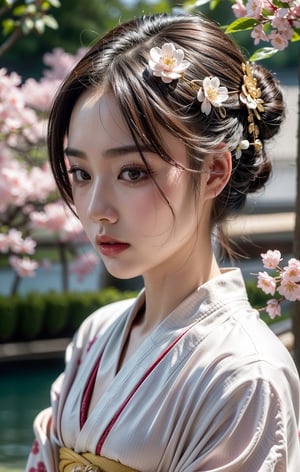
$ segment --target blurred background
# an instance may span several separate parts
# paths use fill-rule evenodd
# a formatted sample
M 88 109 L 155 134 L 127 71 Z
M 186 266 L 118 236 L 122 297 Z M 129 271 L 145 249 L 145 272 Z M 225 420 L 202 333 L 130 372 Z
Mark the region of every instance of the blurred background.
M 33 438 L 32 422 L 37 412 L 49 405 L 49 390 L 52 382 L 63 368 L 63 355 L 65 347 L 82 320 L 97 307 L 118 299 L 133 296 L 141 286 L 141 280 L 117 281 L 108 275 L 85 238 L 80 225 L 73 215 L 62 206 L 48 167 L 45 146 L 45 135 L 49 108 L 58 85 L 87 48 L 101 35 L 120 22 L 142 14 L 158 12 L 182 12 L 182 2 L 167 0 L 93 0 L 5 1 L 0 1 L 0 68 L 0 356 L 0 471 L 23 471 Z M 261 269 L 260 254 L 268 249 L 280 249 L 286 257 L 292 255 L 294 244 L 295 212 L 297 169 L 298 90 L 297 66 L 299 59 L 299 45 L 295 41 L 284 52 L 265 60 L 263 64 L 271 69 L 281 82 L 287 106 L 287 117 L 280 134 L 268 149 L 274 163 L 273 178 L 260 195 L 250 198 L 242 215 L 228 222 L 228 232 L 243 254 L 234 263 L 243 270 L 252 304 L 262 307 L 266 299 L 256 288 L 255 278 L 251 275 Z M 204 2 L 197 2 L 199 10 L 223 25 L 232 22 L 232 2 L 222 1 L 214 11 Z M 241 45 L 247 58 L 256 50 L 248 31 L 235 34 L 233 39 Z M 288 304 L 278 326 L 273 328 L 280 334 L 291 331 L 291 310 Z M 226 260 L 221 263 L 227 265 L 230 261 Z

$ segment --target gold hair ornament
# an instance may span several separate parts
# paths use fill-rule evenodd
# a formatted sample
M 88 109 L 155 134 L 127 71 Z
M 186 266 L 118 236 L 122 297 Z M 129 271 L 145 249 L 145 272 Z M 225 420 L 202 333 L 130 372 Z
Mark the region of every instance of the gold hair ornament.
M 261 141 L 259 138 L 259 129 L 256 123 L 255 124 L 255 119 L 259 121 L 261 120 L 260 113 L 264 111 L 263 100 L 261 97 L 261 89 L 257 87 L 257 80 L 253 76 L 251 67 L 249 63 L 242 63 L 242 69 L 244 73 L 243 78 L 242 92 L 239 97 L 241 102 L 245 104 L 248 110 L 248 130 L 249 134 L 253 136 L 253 143 L 248 143 L 254 146 L 256 152 L 261 151 L 263 146 Z
M 252 73 L 251 67 L 249 63 L 242 63 L 243 77 L 243 84 L 240 91 L 236 90 L 230 91 L 225 87 L 221 85 L 218 77 L 205 77 L 201 80 L 194 80 L 190 81 L 185 78 L 184 73 L 191 63 L 184 59 L 184 51 L 181 49 L 176 49 L 173 43 L 165 43 L 160 47 L 154 47 L 150 49 L 150 58 L 148 64 L 150 69 L 155 77 L 160 77 L 163 82 L 168 84 L 175 80 L 181 79 L 193 88 L 197 93 L 197 99 L 201 104 L 201 111 L 208 116 L 214 107 L 222 119 L 226 117 L 226 109 L 222 106 L 228 99 L 230 94 L 235 93 L 239 93 L 239 100 L 247 107 L 248 113 L 248 129 L 249 135 L 253 137 L 253 142 L 250 142 L 246 139 L 241 140 L 237 149 L 236 158 L 240 158 L 243 151 L 253 145 L 256 152 L 260 151 L 263 146 L 259 136 L 259 129 L 254 120 L 261 120 L 260 113 L 264 111 L 263 102 L 261 98 L 261 90 L 257 86 L 257 82 Z

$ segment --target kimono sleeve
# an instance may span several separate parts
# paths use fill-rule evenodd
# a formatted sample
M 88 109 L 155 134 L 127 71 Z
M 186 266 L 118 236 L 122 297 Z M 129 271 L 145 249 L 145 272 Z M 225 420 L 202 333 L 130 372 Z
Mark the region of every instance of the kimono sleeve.
M 25 470 L 25 472 L 48 472 L 58 470 L 57 458 L 58 456 L 58 450 L 52 439 L 53 415 L 53 406 L 40 412 L 35 419 L 33 425 L 35 438 L 30 452 Z M 56 379 L 60 381 L 60 378 Z
M 206 413 L 206 428 L 199 428 L 200 435 L 194 429 L 192 442 L 187 447 L 174 472 L 193 472 L 197 471 L 214 472 L 276 472 L 283 471 L 292 472 L 300 469 L 300 451 L 298 431 L 299 423 L 299 398 L 294 402 L 292 396 L 292 389 L 279 387 L 267 378 L 252 379 L 248 377 L 248 381 L 236 385 L 232 390 L 220 391 L 219 399 L 214 394 L 205 406 Z M 297 387 L 294 395 L 299 397 L 299 391 Z M 279 373 L 278 378 L 279 383 L 283 380 Z M 201 417 L 205 413 L 201 408 Z
M 61 393 L 65 377 L 65 373 L 62 373 L 55 381 L 52 385 L 51 390 L 51 406 L 40 412 L 36 417 L 33 424 L 34 434 L 34 441 L 26 465 L 25 472 L 50 472 L 58 470 L 58 444 L 56 428 L 57 415 Z M 73 347 L 75 343 L 75 338 L 72 343 L 70 343 L 66 351 L 66 370 L 70 368 L 70 364 L 73 356 Z

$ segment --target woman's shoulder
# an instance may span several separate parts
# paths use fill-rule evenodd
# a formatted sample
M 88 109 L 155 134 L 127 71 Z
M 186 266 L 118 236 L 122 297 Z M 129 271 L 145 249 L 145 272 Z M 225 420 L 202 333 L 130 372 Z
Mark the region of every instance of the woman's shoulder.
M 81 332 L 93 330 L 97 330 L 99 333 L 99 330 L 108 328 L 112 324 L 121 317 L 125 316 L 130 313 L 134 306 L 136 302 L 137 298 L 130 298 L 113 302 L 103 306 L 99 308 L 88 316 L 83 322 L 79 329 Z
M 110 303 L 101 307 L 89 315 L 82 323 L 74 335 L 67 349 L 65 358 L 67 363 L 72 359 L 77 359 L 76 363 L 78 359 L 82 359 L 83 352 L 88 352 L 96 340 L 97 339 L 102 339 L 104 341 L 118 323 L 125 323 L 127 318 L 133 312 L 137 299 L 135 298 L 131 298 Z

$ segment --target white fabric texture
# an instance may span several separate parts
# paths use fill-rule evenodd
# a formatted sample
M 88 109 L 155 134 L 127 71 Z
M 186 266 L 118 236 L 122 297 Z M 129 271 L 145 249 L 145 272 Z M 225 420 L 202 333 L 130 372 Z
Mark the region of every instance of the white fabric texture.
M 58 447 L 65 446 L 80 452 L 99 453 L 99 440 L 103 441 L 100 454 L 142 472 L 228 472 L 300 472 L 299 422 L 300 394 L 298 374 L 288 351 L 249 305 L 240 269 L 232 269 L 204 284 L 184 300 L 164 321 L 160 323 L 117 373 L 119 358 L 133 320 L 144 301 L 144 292 L 135 300 L 126 300 L 103 307 L 85 320 L 66 352 L 66 370 L 53 385 L 51 394 L 52 406 L 37 417 L 34 424 L 36 439 L 25 471 L 38 470 L 38 464 L 48 472 L 58 471 Z M 93 405 L 82 428 L 79 423 L 84 390 L 100 354 L 101 358 L 93 391 Z

